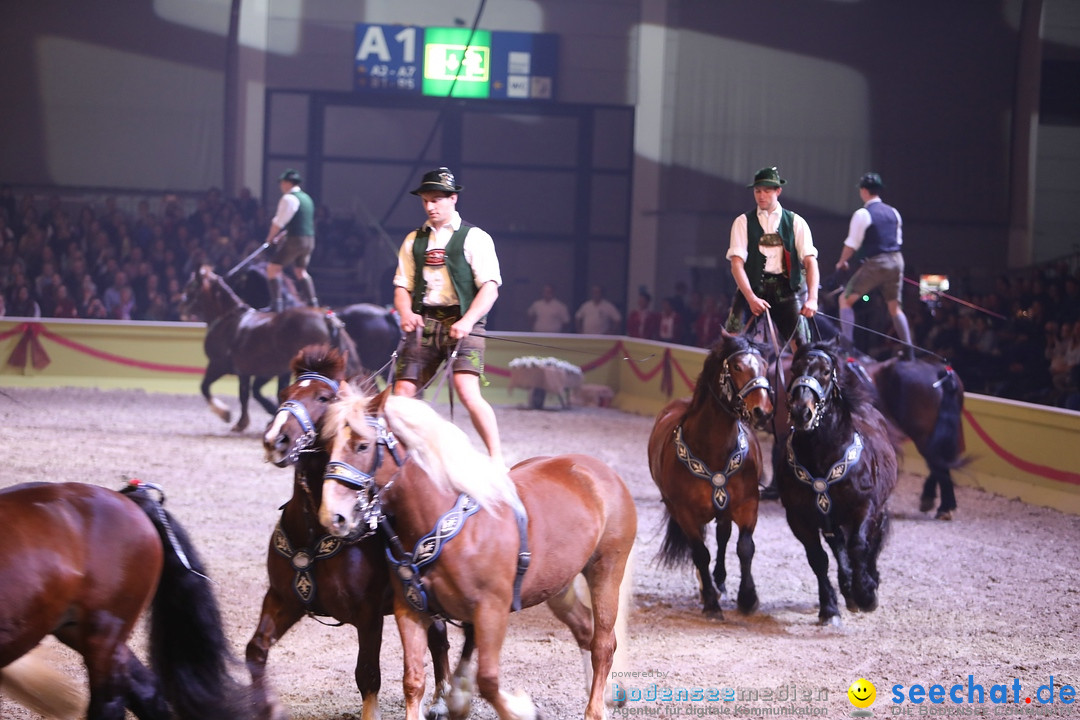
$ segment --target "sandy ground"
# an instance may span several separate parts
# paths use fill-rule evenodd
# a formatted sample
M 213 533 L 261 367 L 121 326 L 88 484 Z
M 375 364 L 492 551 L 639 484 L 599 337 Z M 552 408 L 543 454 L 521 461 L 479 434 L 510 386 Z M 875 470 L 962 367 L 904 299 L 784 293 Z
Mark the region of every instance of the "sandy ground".
M 640 527 L 635 559 L 633 611 L 624 645 L 629 676 L 616 679 L 629 694 L 699 689 L 722 697 L 732 688 L 736 700 L 631 701 L 617 716 L 654 715 L 851 716 L 847 687 L 860 676 L 877 686 L 874 716 L 970 714 L 1003 717 L 1072 717 L 1080 714 L 1061 702 L 1061 689 L 1080 683 L 1077 635 L 1080 607 L 1077 573 L 1080 519 L 968 488 L 958 488 L 959 514 L 951 524 L 917 512 L 919 478 L 904 474 L 892 499 L 893 533 L 881 557 L 880 608 L 870 615 L 843 614 L 842 628 L 818 627 L 815 580 L 777 502 L 763 503 L 757 529 L 754 571 L 762 606 L 754 616 L 741 616 L 728 600 L 723 621 L 702 616 L 693 568 L 663 571 L 652 563 L 661 537 L 661 503 L 646 466 L 645 442 L 653 421 L 607 409 L 527 410 L 522 403 L 496 407 L 509 462 L 540 454 L 588 452 L 612 464 L 627 481 L 638 505 Z M 37 390 L 7 389 L 0 398 L 5 458 L 0 477 L 2 487 L 26 480 L 80 481 L 118 488 L 127 476 L 163 484 L 171 511 L 193 536 L 216 579 L 229 635 L 239 656 L 255 626 L 265 586 L 265 551 L 279 508 L 291 492 L 291 475 L 263 462 L 259 436 L 265 415 L 256 415 L 252 431 L 236 436 L 197 397 L 80 389 Z M 327 627 L 306 618 L 271 651 L 269 667 L 274 684 L 295 720 L 343 720 L 359 717 L 360 697 L 353 681 L 356 636 L 351 628 Z M 543 607 L 513 617 L 502 661 L 504 686 L 527 690 L 549 719 L 582 717 L 584 692 L 580 657 L 567 632 Z M 400 645 L 391 621 L 384 632 L 382 704 L 386 718 L 402 717 Z M 905 695 L 913 685 L 959 685 L 964 704 L 912 704 Z M 1019 704 L 991 704 L 992 685 L 1009 685 L 1010 701 L 1015 679 L 1020 685 Z M 0 719 L 37 717 L 7 701 L 1 701 Z M 738 567 L 733 541 L 727 550 L 730 588 L 738 585 Z M 967 704 L 968 683 L 984 686 L 985 704 Z M 1039 704 L 1035 693 L 1052 679 L 1055 703 Z M 491 709 L 479 701 L 471 717 L 494 719 Z M 78 673 L 77 663 L 64 648 L 61 659 Z M 894 686 L 902 686 L 905 702 L 894 704 Z M 459 407 L 456 422 L 473 433 Z

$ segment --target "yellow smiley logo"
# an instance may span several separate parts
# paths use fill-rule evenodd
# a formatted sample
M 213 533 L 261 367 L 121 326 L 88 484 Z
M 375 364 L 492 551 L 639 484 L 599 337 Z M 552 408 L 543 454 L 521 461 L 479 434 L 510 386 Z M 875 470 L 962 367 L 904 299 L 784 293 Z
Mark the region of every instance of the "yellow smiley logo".
M 852 705 L 858 708 L 867 708 L 873 704 L 876 698 L 876 690 L 873 684 L 863 678 L 859 678 L 851 684 L 847 692 L 848 698 Z

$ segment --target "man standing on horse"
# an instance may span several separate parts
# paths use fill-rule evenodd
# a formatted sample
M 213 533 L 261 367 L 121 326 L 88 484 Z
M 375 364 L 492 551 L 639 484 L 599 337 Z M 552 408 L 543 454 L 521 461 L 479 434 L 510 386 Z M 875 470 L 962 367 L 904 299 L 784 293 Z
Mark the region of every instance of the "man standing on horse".
M 732 224 L 729 249 L 726 256 L 731 263 L 731 271 L 739 290 L 735 297 L 725 326 L 729 332 L 740 333 L 744 328 L 744 315 L 748 309 L 756 318 L 768 309 L 785 343 L 793 338 L 800 345 L 809 341 L 809 330 L 806 320 L 817 312 L 819 279 L 817 253 L 808 224 L 801 216 L 782 208 L 778 201 L 786 180 L 780 178 L 776 167 L 759 169 L 749 187 L 753 189 L 757 209 L 738 216 Z
M 277 312 L 284 310 L 284 299 L 281 274 L 284 266 L 292 264 L 294 277 L 306 296 L 308 305 L 318 307 L 313 281 L 307 270 L 315 245 L 315 209 L 313 199 L 301 189 L 302 178 L 299 172 L 293 169 L 286 169 L 279 178 L 279 185 L 282 193 L 266 242 L 271 249 L 271 255 L 266 267 L 271 310 Z
M 897 337 L 903 345 L 902 356 L 910 361 L 914 359 L 909 324 L 901 306 L 904 271 L 904 260 L 901 252 L 902 240 L 902 220 L 898 211 L 881 200 L 879 196 L 884 186 L 880 174 L 871 172 L 863 175 L 857 186 L 864 205 L 853 214 L 840 258 L 836 265 L 836 271 L 848 270 L 848 261 L 857 254 L 865 259 L 846 285 L 838 306 L 843 335 L 852 345 L 855 319 L 854 306 L 858 299 L 875 289 L 880 289 L 886 301 Z
M 495 303 L 502 280 L 498 258 L 490 234 L 463 221 L 456 209 L 458 194 L 463 189 L 448 168 L 442 167 L 425 174 L 419 186 L 410 192 L 420 198 L 428 219 L 421 227 L 407 235 L 400 248 L 394 283 L 394 305 L 400 317 L 405 341 L 396 369 L 395 393 L 412 397 L 429 382 L 443 361 L 453 352 L 453 387 L 466 407 L 475 428 L 492 458 L 503 464 L 501 445 L 495 413 L 480 391 L 480 380 L 484 365 L 486 315 Z

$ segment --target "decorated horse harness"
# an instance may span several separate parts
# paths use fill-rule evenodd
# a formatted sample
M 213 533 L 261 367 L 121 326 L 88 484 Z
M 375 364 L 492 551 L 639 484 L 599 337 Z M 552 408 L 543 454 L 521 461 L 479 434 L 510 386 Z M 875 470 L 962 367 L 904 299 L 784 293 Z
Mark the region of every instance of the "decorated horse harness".
M 816 493 L 815 504 L 823 518 L 825 536 L 833 535 L 830 512 L 833 505 L 828 490 L 832 486 L 847 478 L 852 468 L 856 466 L 861 457 L 864 446 L 863 438 L 858 431 L 852 430 L 852 439 L 838 461 L 833 464 L 825 475 L 816 477 L 798 461 L 793 444 L 794 431 L 787 437 L 786 456 L 788 464 L 797 479 L 808 486 Z M 788 393 L 789 399 L 796 388 L 805 387 L 815 396 L 820 411 L 815 413 L 810 425 L 802 432 L 811 432 L 817 428 L 831 407 L 831 400 L 840 394 L 840 389 L 835 380 L 837 369 L 832 357 L 822 350 L 813 349 L 807 352 L 807 356 L 822 358 L 828 361 L 833 371 L 826 387 L 822 387 L 821 383 L 812 375 L 801 375 L 793 380 Z
M 371 532 L 380 529 L 387 539 L 386 555 L 402 585 L 405 599 L 414 610 L 448 620 L 437 608 L 437 602 L 423 583 L 423 573 L 435 563 L 444 548 L 464 527 L 467 520 L 481 509 L 480 503 L 466 493 L 459 494 L 454 506 L 437 520 L 433 529 L 416 542 L 411 552 L 404 548 L 387 515 L 383 512 L 379 495 L 393 484 L 393 479 L 382 488 L 375 486 L 374 477 L 383 460 L 384 446 L 400 468 L 405 460 L 399 453 L 397 440 L 383 418 L 374 418 L 369 416 L 366 423 L 376 431 L 377 453 L 371 472 L 364 472 L 345 462 L 332 460 L 327 466 L 324 478 L 334 480 L 359 491 L 358 504 Z M 519 551 L 511 611 L 521 610 L 521 585 L 531 560 L 527 537 L 528 518 L 524 507 L 518 502 L 513 506 L 519 533 Z
M 737 435 L 735 445 L 723 469 L 713 472 L 706 463 L 696 456 L 683 439 L 683 426 L 681 422 L 674 430 L 674 441 L 677 457 L 690 473 L 708 481 L 713 487 L 712 499 L 715 509 L 720 513 L 727 508 L 729 497 L 726 487 L 728 480 L 742 468 L 749 448 L 749 441 L 741 420 L 750 421 L 748 409 L 744 399 L 753 391 L 763 389 L 771 395 L 771 387 L 765 375 L 757 375 L 745 383 L 741 389 L 736 387 L 729 365 L 733 359 L 745 354 L 761 355 L 756 349 L 751 348 L 734 353 L 724 360 L 718 380 L 722 393 L 718 396 L 710 383 L 710 392 L 724 410 L 736 418 Z

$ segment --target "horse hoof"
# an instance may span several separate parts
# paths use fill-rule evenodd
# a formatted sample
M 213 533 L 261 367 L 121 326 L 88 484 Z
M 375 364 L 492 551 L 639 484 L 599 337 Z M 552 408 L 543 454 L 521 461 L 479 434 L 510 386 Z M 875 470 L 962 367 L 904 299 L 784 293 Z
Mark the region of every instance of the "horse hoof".
M 249 424 L 249 420 L 241 418 L 231 429 L 231 432 L 238 433 L 244 432 L 247 428 Z
M 823 617 L 819 619 L 819 625 L 826 627 L 842 627 L 843 625 L 842 621 L 839 615 L 833 615 L 828 617 Z
M 953 514 L 955 512 L 951 510 L 947 511 L 941 511 L 939 510 L 935 516 L 935 519 L 943 521 L 949 521 L 953 520 Z
M 755 595 L 748 597 L 739 597 L 738 605 L 740 612 L 746 615 L 752 614 L 758 610 L 759 606 L 759 598 Z
M 928 512 L 933 509 L 935 501 L 934 496 L 927 497 L 924 496 L 920 497 L 919 510 L 921 512 Z

